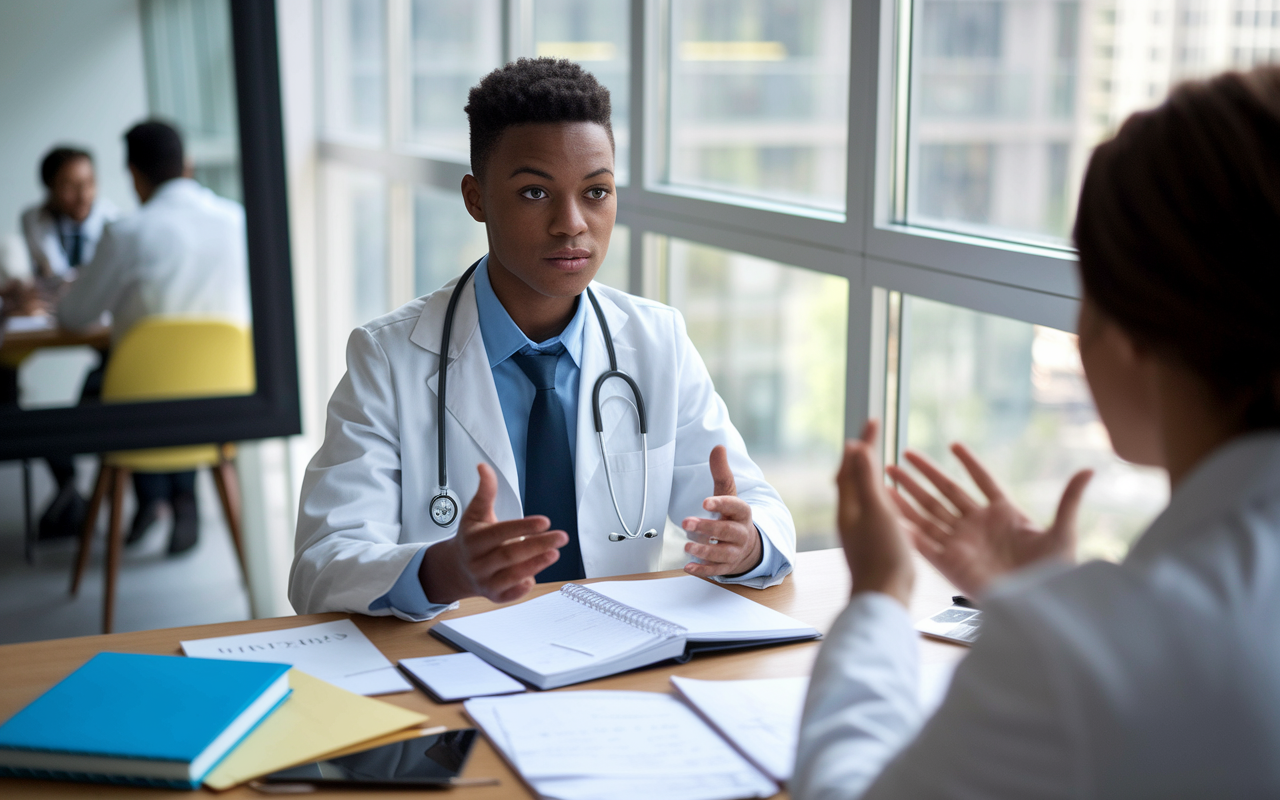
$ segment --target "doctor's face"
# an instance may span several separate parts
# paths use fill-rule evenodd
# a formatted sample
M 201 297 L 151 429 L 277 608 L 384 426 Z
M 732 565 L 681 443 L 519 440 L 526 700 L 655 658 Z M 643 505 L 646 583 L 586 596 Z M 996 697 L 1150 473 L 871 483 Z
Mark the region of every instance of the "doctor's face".
M 55 177 L 50 191 L 54 207 L 61 213 L 78 223 L 84 221 L 90 213 L 96 197 L 96 180 L 92 162 L 86 158 L 73 158 L 62 165 Z
M 506 129 L 491 153 L 481 182 L 469 175 L 463 181 L 463 192 L 469 212 L 477 220 L 486 224 L 490 250 L 490 266 L 505 270 L 531 291 L 548 298 L 572 298 L 581 294 L 599 269 L 607 251 L 616 215 L 613 148 L 605 128 L 593 122 L 525 124 Z

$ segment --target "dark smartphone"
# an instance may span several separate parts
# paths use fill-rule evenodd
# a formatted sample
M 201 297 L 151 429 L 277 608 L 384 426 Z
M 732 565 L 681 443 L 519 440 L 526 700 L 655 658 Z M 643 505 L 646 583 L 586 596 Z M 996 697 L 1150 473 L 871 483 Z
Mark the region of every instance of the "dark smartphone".
M 259 780 L 266 784 L 306 784 L 316 786 L 352 786 L 394 788 L 443 788 L 453 785 L 463 769 L 476 737 L 476 728 L 451 731 L 402 741 L 343 756 L 302 765 L 270 774 Z

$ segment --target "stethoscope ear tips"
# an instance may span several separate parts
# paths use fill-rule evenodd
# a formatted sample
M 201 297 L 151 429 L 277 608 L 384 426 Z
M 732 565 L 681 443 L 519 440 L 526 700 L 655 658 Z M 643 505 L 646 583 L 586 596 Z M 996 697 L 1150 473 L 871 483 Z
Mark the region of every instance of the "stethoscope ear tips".
M 649 529 L 643 533 L 644 538 L 651 539 L 658 537 L 658 532 L 654 529 Z
M 637 536 L 628 536 L 614 532 L 607 535 L 610 542 L 619 542 L 629 538 L 640 538 Z M 652 539 L 658 537 L 658 532 L 654 529 L 649 529 L 642 534 L 643 537 L 647 539 Z
M 610 542 L 618 542 L 623 541 L 626 537 L 623 535 L 616 533 L 611 533 L 607 535 Z

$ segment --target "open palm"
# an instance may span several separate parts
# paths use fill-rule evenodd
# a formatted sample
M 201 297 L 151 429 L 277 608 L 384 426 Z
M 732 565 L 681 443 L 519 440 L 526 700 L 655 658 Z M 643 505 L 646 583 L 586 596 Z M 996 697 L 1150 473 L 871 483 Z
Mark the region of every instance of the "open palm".
M 976 598 L 982 596 L 997 577 L 1049 557 L 1073 562 L 1075 547 L 1075 520 L 1080 501 L 1093 472 L 1085 470 L 1075 474 L 1067 484 L 1052 525 L 1044 529 L 1037 528 L 1009 499 L 986 470 L 964 446 L 958 444 L 951 447 L 988 502 L 978 502 L 925 457 L 909 450 L 904 456 L 932 485 L 934 492 L 923 486 L 901 467 L 889 466 L 886 471 L 901 487 L 890 492 L 907 521 L 916 547 L 941 573 L 966 595 Z

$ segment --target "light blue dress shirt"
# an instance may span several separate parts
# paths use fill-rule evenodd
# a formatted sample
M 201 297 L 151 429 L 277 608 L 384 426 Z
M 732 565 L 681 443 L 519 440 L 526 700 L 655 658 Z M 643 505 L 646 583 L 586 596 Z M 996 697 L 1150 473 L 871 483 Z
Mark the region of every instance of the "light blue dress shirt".
M 589 302 L 580 296 L 574 315 L 560 334 L 536 344 L 520 330 L 493 291 L 488 272 L 486 255 L 481 261 L 473 277 L 480 328 L 513 452 L 522 498 L 525 484 L 525 465 L 528 419 L 536 393 L 533 384 L 510 357 L 527 346 L 536 352 L 545 352 L 563 344 L 556 370 L 556 392 L 565 411 L 570 452 L 576 463 L 576 442 L 578 402 L 585 321 Z M 418 575 L 427 547 L 423 546 L 407 565 L 390 592 L 370 604 L 370 611 L 391 608 L 411 616 L 424 618 L 446 608 L 427 599 Z M 756 569 L 732 579 L 737 581 L 775 574 L 787 564 L 786 560 L 771 544 L 767 536 L 761 534 L 762 558 Z

